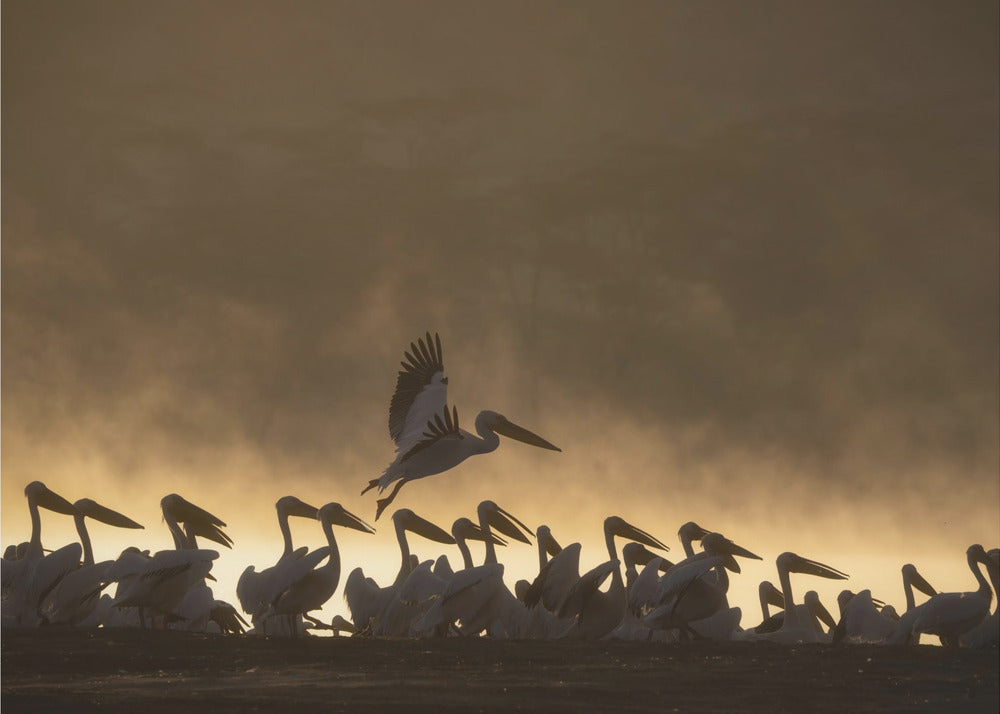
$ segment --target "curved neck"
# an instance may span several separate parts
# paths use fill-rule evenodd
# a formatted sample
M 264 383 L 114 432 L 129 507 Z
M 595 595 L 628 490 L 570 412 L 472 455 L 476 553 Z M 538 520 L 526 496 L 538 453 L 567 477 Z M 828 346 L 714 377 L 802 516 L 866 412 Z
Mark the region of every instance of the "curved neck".
M 172 536 L 176 550 L 182 550 L 187 549 L 187 539 L 184 533 L 175 519 L 168 511 L 163 512 L 164 520 Z
M 681 539 L 684 551 L 687 558 L 693 557 L 694 553 L 692 545 L 692 540 L 689 536 L 683 535 Z
M 779 570 L 779 579 L 784 600 L 784 621 L 781 629 L 788 629 L 799 625 L 798 619 L 790 584 L 790 572 L 786 569 Z
M 488 427 L 486 423 L 486 418 L 482 412 L 476 417 L 475 428 L 481 440 L 476 444 L 475 453 L 480 454 L 489 453 L 497 449 L 499 445 L 499 436 Z
M 411 571 L 410 554 L 408 543 L 405 533 L 405 526 L 400 522 L 396 522 L 395 527 L 397 540 L 400 548 L 401 556 L 401 566 L 397 578 L 397 582 L 401 582 Z
M 490 525 L 486 516 L 484 510 L 480 509 L 478 514 L 480 528 L 484 534 L 485 542 L 485 553 L 484 564 L 498 564 L 495 546 Z M 477 420 L 477 429 L 479 428 L 478 419 Z M 495 434 L 493 438 L 497 438 Z
M 469 569 L 473 567 L 473 563 L 470 550 L 464 537 L 456 538 L 456 543 L 463 558 L 464 568 Z
M 977 593 L 991 602 L 992 600 L 992 589 L 989 583 L 981 571 L 978 560 L 971 553 L 967 555 L 967 561 L 970 568 L 975 576 L 979 586 Z
M 537 540 L 537 544 L 539 564 L 539 571 L 541 571 L 545 566 L 547 562 L 547 552 L 545 544 L 542 538 L 538 536 Z
M 292 540 L 290 532 L 290 528 L 288 520 L 289 518 L 288 514 L 279 509 L 278 512 L 278 517 L 279 527 L 283 538 L 284 546 L 282 555 L 282 559 L 288 557 L 292 551 Z
M 614 561 L 618 560 L 614 539 L 614 534 L 609 528 L 605 527 L 605 539 L 610 561 Z M 613 568 L 612 575 L 612 582 L 611 587 L 615 589 L 619 588 L 624 590 L 624 584 L 621 573 L 620 563 Z
M 762 621 L 768 620 L 770 616 L 769 608 L 769 604 L 766 595 L 765 590 L 761 587 L 759 590 L 759 599 L 762 615 Z
M 332 572 L 334 581 L 339 581 L 341 566 L 339 551 L 333 532 L 332 524 L 323 522 L 322 527 L 328 543 L 330 551 L 327 563 L 322 566 L 324 570 Z
M 74 515 L 75 525 L 82 544 L 84 556 L 83 561 L 83 565 L 94 565 L 94 560 L 91 542 L 85 523 L 85 516 L 78 513 Z
M 906 611 L 912 610 L 915 606 L 915 598 L 913 592 L 913 587 L 910 581 L 908 574 L 904 574 L 903 580 L 906 604 Z
M 40 539 L 40 515 L 38 507 L 34 500 L 29 497 L 28 501 L 31 524 L 31 535 L 28 548 L 28 553 L 41 555 L 43 551 Z

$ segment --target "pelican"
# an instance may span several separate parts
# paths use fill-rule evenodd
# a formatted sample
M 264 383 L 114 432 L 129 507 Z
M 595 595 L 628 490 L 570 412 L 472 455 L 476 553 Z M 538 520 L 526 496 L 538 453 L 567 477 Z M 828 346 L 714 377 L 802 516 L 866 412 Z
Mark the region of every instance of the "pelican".
M 938 593 L 923 604 L 905 613 L 889 641 L 895 643 L 908 641 L 911 635 L 932 634 L 939 636 L 943 645 L 953 647 L 959 646 L 960 637 L 980 624 L 989 615 L 992 598 L 992 588 L 978 565 L 988 564 L 989 560 L 982 545 L 975 544 L 966 549 L 966 561 L 980 587 L 975 591 L 959 593 Z
M 532 531 L 515 517 L 490 500 L 484 500 L 477 508 L 479 527 L 486 549 L 483 565 L 471 567 L 471 558 L 468 566 L 450 578 L 440 596 L 419 620 L 414 621 L 412 629 L 417 635 L 441 634 L 447 626 L 457 621 L 461 621 L 460 634 L 475 635 L 485 630 L 494 637 L 511 637 L 522 635 L 524 609 L 522 603 L 512 594 L 503 581 L 504 566 L 498 563 L 495 546 L 501 542 L 491 531 L 494 527 L 507 537 L 527 544 Z
M 727 596 L 729 585 L 728 571 L 738 573 L 742 570 L 734 556 L 760 560 L 758 556 L 718 533 L 704 533 L 702 528 L 695 526 L 701 539 L 703 552 L 692 555 L 671 568 L 660 578 L 655 597 L 650 601 L 643 602 L 640 597 L 648 597 L 650 587 L 639 583 L 649 583 L 651 570 L 655 574 L 660 565 L 656 559 L 649 562 L 637 579 L 637 586 L 629 604 L 634 612 L 647 613 L 641 622 L 648 627 L 661 630 L 678 629 L 682 635 L 728 640 L 738 625 L 742 614 L 739 608 L 730 608 Z M 680 531 L 681 538 L 687 549 L 686 531 L 690 533 L 692 524 L 686 524 Z
M 858 593 L 844 589 L 838 596 L 838 605 L 840 609 L 841 617 L 835 628 L 832 642 L 836 644 L 845 641 L 852 643 L 881 643 L 886 641 L 895 630 L 898 618 L 894 619 L 879 609 L 884 603 L 873 598 L 870 589 L 865 589 Z
M 111 560 L 95 563 L 91 541 L 85 522 L 87 518 L 120 528 L 143 529 L 142 525 L 117 512 L 105 507 L 90 499 L 86 498 L 75 501 L 73 505 L 75 511 L 74 520 L 83 550 L 83 561 L 81 565 L 67 574 L 47 597 L 41 608 L 47 622 L 74 625 L 79 625 L 90 619 L 98 603 L 108 569 L 115 563 Z M 94 621 L 87 624 L 97 626 L 98 622 Z
M 380 494 L 392 483 L 397 483 L 387 498 L 377 499 L 376 521 L 406 482 L 442 473 L 457 466 L 471 456 L 489 453 L 497 449 L 501 435 L 541 448 L 557 451 L 561 450 L 541 437 L 515 424 L 495 411 L 480 411 L 475 420 L 476 435 L 460 428 L 457 408 L 447 409 L 448 378 L 444 376 L 443 356 L 439 335 L 425 337 L 411 344 L 399 371 L 395 391 L 391 399 L 389 415 L 389 432 L 396 445 L 396 457 L 379 478 L 371 480 L 361 494 L 377 486 Z
M 996 647 L 1000 638 L 1000 609 L 996 609 L 978 625 L 961 636 L 960 643 L 963 647 L 981 648 L 986 647 Z M 986 565 L 995 594 L 1000 600 L 1000 549 L 994 548 L 987 552 Z
M 278 499 L 275 505 L 279 527 L 283 540 L 283 550 L 275 564 L 256 573 L 254 565 L 249 565 L 240 576 L 237 586 L 237 595 L 244 612 L 251 616 L 251 620 L 263 633 L 267 634 L 267 621 L 260 619 L 260 615 L 285 585 L 282 581 L 282 571 L 287 564 L 304 556 L 308 549 L 293 550 L 293 546 L 289 522 L 291 516 L 316 520 L 318 509 L 290 495 Z M 277 593 L 274 584 L 277 580 Z
M 626 591 L 614 538 L 623 538 L 666 551 L 670 548 L 648 533 L 634 526 L 618 516 L 605 518 L 604 533 L 609 560 L 597 566 L 581 576 L 566 595 L 557 612 L 560 617 L 575 616 L 575 622 L 564 636 L 588 639 L 598 639 L 610 633 L 622 622 L 627 608 Z M 605 593 L 598 589 L 609 575 L 612 579 L 609 589 Z
M 848 579 L 846 574 L 822 563 L 804 558 L 792 552 L 785 552 L 777 557 L 776 562 L 782 594 L 785 605 L 784 616 L 781 628 L 774 632 L 760 634 L 755 638 L 787 643 L 824 641 L 826 638 L 822 632 L 817 632 L 815 621 L 804 612 L 796 608 L 791 588 L 790 573 L 794 572 L 832 579 Z
M 24 492 L 28 502 L 31 525 L 31 535 L 22 557 L 12 561 L 4 558 L 2 568 L 2 580 L 6 596 L 3 601 L 3 620 L 22 626 L 32 626 L 39 624 L 38 606 L 66 574 L 78 566 L 82 553 L 81 543 L 72 543 L 46 555 L 41 544 L 41 525 L 39 507 L 55 512 L 75 516 L 77 511 L 70 502 L 49 489 L 41 481 L 33 481 L 26 486 Z
M 419 516 L 409 509 L 398 509 L 392 516 L 401 556 L 401 564 L 393 583 L 382 589 L 374 580 L 366 577 L 360 567 L 355 568 L 348 576 L 344 589 L 344 596 L 351 614 L 351 619 L 359 634 L 372 634 L 383 629 L 379 620 L 386 608 L 391 602 L 397 590 L 417 564 L 412 560 L 406 532 L 412 532 L 439 543 L 454 544 L 454 538 L 444 530 Z
M 175 549 L 157 552 L 143 564 L 132 558 L 121 566 L 117 563 L 107 574 L 108 581 L 118 580 L 121 586 L 112 604 L 116 608 L 130 607 L 149 608 L 167 618 L 177 618 L 175 608 L 181 603 L 192 584 L 196 584 L 208 574 L 218 554 L 217 550 L 191 549 L 188 535 L 180 528 L 180 523 L 197 523 L 201 533 L 210 533 L 219 541 L 228 541 L 228 537 L 220 529 L 226 524 L 210 513 L 175 494 L 169 494 L 160 500 L 163 517 L 174 542 Z M 141 567 L 137 572 L 130 569 L 136 565 Z
M 305 574 L 287 587 L 272 604 L 273 612 L 280 615 L 284 613 L 289 619 L 289 626 L 294 637 L 297 630 L 295 617 L 320 608 L 331 598 L 339 583 L 341 568 L 340 556 L 333 530 L 334 525 L 342 526 L 370 534 L 376 532 L 372 527 L 344 508 L 338 503 L 330 502 L 320 508 L 316 517 L 320 522 L 329 547 L 329 557 L 326 563 Z

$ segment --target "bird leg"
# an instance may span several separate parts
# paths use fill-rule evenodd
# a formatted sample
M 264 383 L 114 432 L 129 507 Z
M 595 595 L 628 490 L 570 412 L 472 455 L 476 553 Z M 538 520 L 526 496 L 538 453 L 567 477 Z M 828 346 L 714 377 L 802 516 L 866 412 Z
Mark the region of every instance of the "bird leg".
M 362 490 L 361 495 L 364 495 L 366 492 L 379 485 L 380 479 L 376 478 L 369 481 L 368 485 Z
M 377 510 L 375 520 L 377 521 L 380 516 L 385 509 L 394 499 L 401 488 L 409 480 L 404 477 L 398 481 L 396 485 L 390 493 L 388 497 L 377 500 Z

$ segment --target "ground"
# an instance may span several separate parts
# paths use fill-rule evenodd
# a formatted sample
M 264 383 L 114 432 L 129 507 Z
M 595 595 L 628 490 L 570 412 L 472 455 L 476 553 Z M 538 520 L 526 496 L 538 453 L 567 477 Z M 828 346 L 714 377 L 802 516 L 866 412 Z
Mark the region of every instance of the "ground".
M 809 646 L 784 647 L 765 643 L 696 644 L 535 642 L 456 638 L 436 641 L 388 641 L 313 637 L 288 640 L 136 630 L 66 630 L 46 629 L 2 632 L 2 712 L 126 712 L 130 714 L 234 712 L 318 709 L 324 712 L 430 711 L 437 712 L 659 712 L 682 711 L 801 712 L 1000 711 L 997 650 L 947 650 L 941 647 Z

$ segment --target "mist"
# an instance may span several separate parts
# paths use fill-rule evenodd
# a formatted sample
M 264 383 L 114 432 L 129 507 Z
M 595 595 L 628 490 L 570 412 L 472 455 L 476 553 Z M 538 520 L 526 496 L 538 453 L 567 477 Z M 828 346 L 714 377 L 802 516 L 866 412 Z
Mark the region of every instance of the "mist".
M 490 497 L 530 524 L 549 523 L 559 540 L 598 543 L 601 518 L 616 513 L 665 539 L 692 518 L 767 556 L 798 548 L 883 556 L 899 564 L 923 554 L 960 559 L 968 543 L 1000 540 L 1000 207 L 997 3 L 658 3 L 547 5 L 256 3 L 33 3 L 4 5 L 2 63 L 2 534 L 5 545 L 28 537 L 22 487 L 37 478 L 68 498 L 91 497 L 144 522 L 153 548 L 169 544 L 156 512 L 160 497 L 176 491 L 232 522 L 235 540 L 268 541 L 276 498 L 291 492 L 317 505 L 334 500 L 370 520 L 375 500 L 357 493 L 394 458 L 385 422 L 402 350 L 427 331 L 441 334 L 452 402 L 467 429 L 480 409 L 496 409 L 561 447 L 565 453 L 538 452 L 512 442 L 451 472 L 409 484 L 396 501 L 446 525 Z

